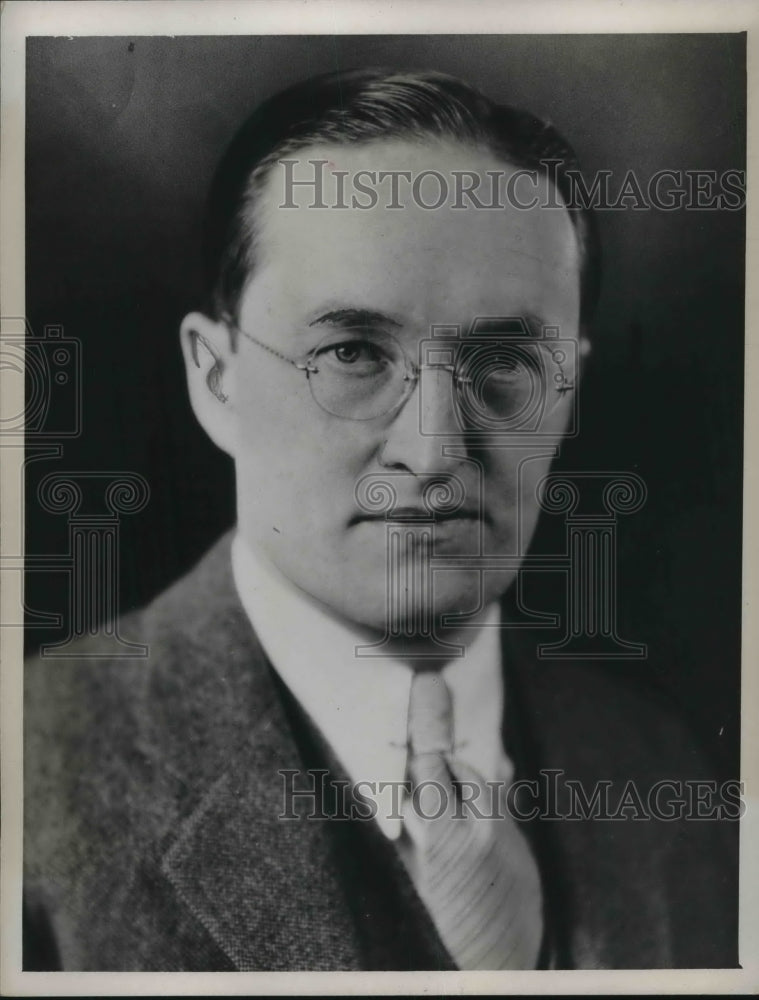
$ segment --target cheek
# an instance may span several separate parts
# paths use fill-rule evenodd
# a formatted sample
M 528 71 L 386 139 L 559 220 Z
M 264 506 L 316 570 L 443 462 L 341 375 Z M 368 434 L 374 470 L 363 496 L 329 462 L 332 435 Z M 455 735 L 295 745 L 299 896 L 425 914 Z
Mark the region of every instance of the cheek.
M 533 528 L 540 510 L 537 492 L 539 483 L 549 472 L 554 458 L 553 447 L 546 446 L 538 448 L 517 448 L 492 449 L 489 453 L 483 470 L 484 474 L 486 501 L 488 508 L 500 534 L 516 534 L 518 522 L 522 536 Z
M 296 422 L 305 423 L 303 417 L 312 401 L 306 379 L 296 370 L 274 359 L 265 358 L 260 366 L 242 365 L 236 370 L 233 385 L 235 408 L 238 424 L 238 438 L 244 446 L 271 450 L 281 446 L 281 440 L 287 438 L 293 439 Z
M 321 411 L 308 394 L 307 398 L 274 399 L 267 389 L 258 396 L 247 400 L 238 409 L 237 445 L 235 457 L 239 487 L 248 502 L 268 512 L 301 524 L 304 528 L 315 521 L 323 528 L 326 517 L 344 518 L 353 509 L 355 484 L 366 469 L 377 445 L 361 426 L 343 422 Z

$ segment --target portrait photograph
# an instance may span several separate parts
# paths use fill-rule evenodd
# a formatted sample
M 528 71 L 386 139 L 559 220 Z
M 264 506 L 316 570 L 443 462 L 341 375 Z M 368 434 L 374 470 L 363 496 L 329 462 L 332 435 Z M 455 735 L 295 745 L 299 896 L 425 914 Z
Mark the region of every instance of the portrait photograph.
M 747 210 L 748 54 L 755 41 L 747 5 L 661 3 L 661 24 L 638 11 L 605 20 L 600 4 L 471 5 L 472 18 L 447 3 L 410 4 L 405 13 L 359 3 L 6 4 L 4 23 L 2 404 L 4 813 L 4 964 L 18 994 L 143 992 L 149 973 L 171 973 L 160 992 L 386 992 L 566 992 L 586 972 L 588 991 L 722 992 L 754 977 L 750 774 L 756 755 L 749 549 L 756 438 L 750 434 L 756 322 Z

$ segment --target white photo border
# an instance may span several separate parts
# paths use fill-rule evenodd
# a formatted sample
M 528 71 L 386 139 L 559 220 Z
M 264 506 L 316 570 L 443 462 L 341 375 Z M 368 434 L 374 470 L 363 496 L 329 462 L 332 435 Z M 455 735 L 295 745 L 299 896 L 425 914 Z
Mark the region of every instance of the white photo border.
M 0 166 L 0 212 L 2 220 L 0 307 L 4 316 L 24 316 L 24 174 L 25 42 L 30 35 L 114 35 L 485 34 L 748 32 L 747 292 L 746 315 L 742 721 L 742 775 L 746 813 L 741 828 L 740 942 L 741 970 L 556 971 L 495 973 L 418 972 L 400 973 L 90 973 L 21 971 L 22 724 L 22 629 L 0 629 L 0 702 L 2 706 L 2 828 L 0 887 L 0 990 L 3 995 L 355 995 L 423 993 L 449 995 L 490 993 L 517 994 L 663 994 L 753 992 L 759 987 L 759 807 L 759 728 L 756 724 L 759 699 L 759 526 L 756 515 L 759 506 L 759 393 L 748 391 L 759 382 L 759 280 L 759 235 L 758 200 L 751 196 L 759 179 L 759 111 L 750 94 L 759 91 L 759 6 L 746 0 L 732 0 L 729 4 L 699 0 L 640 0 L 634 4 L 610 4 L 605 0 L 513 0 L 508 4 L 478 0 L 407 0 L 402 4 L 369 0 L 220 0 L 146 0 L 140 3 L 9 0 L 2 8 L 2 142 Z M 3 448 L 0 484 L 0 554 L 23 551 L 23 519 L 17 486 L 23 467 L 23 448 Z M 0 374 L 0 414 L 23 412 L 23 390 Z M 21 606 L 21 573 L 4 573 L 0 593 L 0 611 Z

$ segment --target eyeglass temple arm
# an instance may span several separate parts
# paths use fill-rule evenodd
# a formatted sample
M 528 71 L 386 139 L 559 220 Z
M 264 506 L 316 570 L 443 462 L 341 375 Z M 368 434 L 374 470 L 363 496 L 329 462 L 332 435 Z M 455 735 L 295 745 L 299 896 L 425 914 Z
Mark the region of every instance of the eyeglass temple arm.
M 243 336 L 255 345 L 263 349 L 272 355 L 292 365 L 298 369 L 310 373 L 314 373 L 318 372 L 318 368 L 311 363 L 306 361 L 298 361 L 280 352 L 268 345 L 260 341 L 244 330 L 227 314 L 223 314 L 222 319 L 225 324 Z

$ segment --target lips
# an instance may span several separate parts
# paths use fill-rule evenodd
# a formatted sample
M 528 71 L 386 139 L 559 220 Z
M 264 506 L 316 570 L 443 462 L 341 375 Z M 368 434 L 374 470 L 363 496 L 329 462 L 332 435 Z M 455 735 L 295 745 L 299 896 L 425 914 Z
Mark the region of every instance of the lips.
M 453 511 L 430 511 L 425 508 L 407 507 L 397 507 L 384 516 L 386 520 L 405 520 L 422 519 L 427 520 L 431 518 L 436 521 L 463 520 L 479 519 L 479 511 L 472 509 L 463 508 Z
M 479 508 L 465 507 L 452 511 L 430 511 L 426 507 L 407 505 L 397 505 L 391 511 L 376 514 L 368 513 L 355 514 L 351 519 L 350 525 L 368 521 L 390 522 L 397 521 L 408 522 L 419 521 L 427 522 L 431 520 L 437 523 L 460 521 L 473 521 L 477 520 L 488 521 L 487 515 L 481 515 Z

